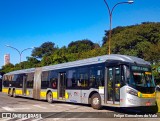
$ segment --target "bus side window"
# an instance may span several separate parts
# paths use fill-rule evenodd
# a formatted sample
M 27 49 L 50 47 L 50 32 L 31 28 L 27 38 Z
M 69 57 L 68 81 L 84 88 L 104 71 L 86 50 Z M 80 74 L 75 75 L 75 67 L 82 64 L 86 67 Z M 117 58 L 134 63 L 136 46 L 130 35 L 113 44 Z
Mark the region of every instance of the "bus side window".
M 74 87 L 76 86 L 75 78 L 76 76 L 76 72 L 75 74 L 76 70 L 74 69 L 72 70 L 68 70 L 67 75 L 67 88 Z
M 104 72 L 102 68 L 102 66 L 99 66 L 97 69 L 97 77 L 96 75 L 97 79 L 96 80 L 97 86 L 104 86 Z
M 51 86 L 53 89 L 57 89 L 57 82 L 56 78 L 50 78 Z
M 55 89 L 57 89 L 58 79 L 58 73 L 55 71 L 50 71 L 49 74 L 49 87 Z
M 78 71 L 77 82 L 77 86 L 80 87 L 88 87 L 88 68 L 86 67 L 81 67 L 83 68 L 79 68 Z
M 73 73 L 72 82 L 72 87 L 76 87 L 76 73 L 77 72 Z
M 7 76 L 6 74 L 3 78 L 3 85 L 4 87 L 8 87 L 9 85 L 9 81 Z
M 90 67 L 90 73 L 89 71 L 90 76 L 89 80 L 90 78 L 89 83 L 89 87 L 95 87 L 104 86 L 104 74 L 103 67 L 98 65 L 96 66 Z
M 34 73 L 28 73 L 27 76 L 27 88 L 33 88 L 34 75 Z
M 124 85 L 126 83 L 133 83 L 131 84 L 135 85 L 133 77 L 133 74 L 131 77 L 131 73 L 130 70 L 128 66 L 124 65 L 123 67 L 123 71 L 121 72 L 124 72 L 125 78 L 126 81 L 123 81 L 122 79 L 122 85 Z
M 89 83 L 89 87 L 95 87 L 96 79 L 96 68 L 95 67 L 91 67 L 90 70 L 90 74 Z
M 49 71 L 44 71 L 43 73 L 42 71 L 42 75 L 41 88 L 44 89 L 45 89 L 49 87 Z
M 22 88 L 23 80 L 23 76 L 25 76 L 25 74 L 18 74 L 16 80 L 15 78 L 14 86 L 17 87 Z

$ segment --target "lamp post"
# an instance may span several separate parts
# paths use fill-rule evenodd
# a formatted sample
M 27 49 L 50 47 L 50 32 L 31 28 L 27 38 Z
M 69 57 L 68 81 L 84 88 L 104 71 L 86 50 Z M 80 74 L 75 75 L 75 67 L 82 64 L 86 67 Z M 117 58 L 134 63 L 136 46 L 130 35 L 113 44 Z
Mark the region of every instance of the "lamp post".
M 110 22 L 109 20 L 110 24 L 110 27 L 108 40 L 109 46 L 108 44 L 109 49 L 108 54 L 112 53 L 111 52 L 110 45 L 112 30 L 111 31 L 112 28 L 112 14 L 116 6 L 122 4 L 130 4 L 134 3 L 134 1 L 130 0 L 126 2 L 119 2 L 114 5 L 112 9 L 111 10 L 106 0 L 104 0 L 105 3 L 107 7 L 109 14 Z
M 6 45 L 6 47 L 9 47 L 15 50 L 19 53 L 20 58 L 20 62 L 21 64 L 21 60 L 22 54 L 23 52 L 29 49 L 33 49 L 33 47 L 31 48 L 27 48 L 21 51 L 20 51 L 16 48 L 9 45 Z

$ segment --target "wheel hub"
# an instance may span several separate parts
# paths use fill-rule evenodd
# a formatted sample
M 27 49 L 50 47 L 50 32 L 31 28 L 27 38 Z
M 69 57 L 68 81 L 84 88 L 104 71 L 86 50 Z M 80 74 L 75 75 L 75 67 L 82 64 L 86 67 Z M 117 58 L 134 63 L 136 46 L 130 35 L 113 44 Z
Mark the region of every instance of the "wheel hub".
M 99 103 L 99 99 L 98 98 L 94 98 L 93 100 L 93 104 L 96 105 L 100 104 Z

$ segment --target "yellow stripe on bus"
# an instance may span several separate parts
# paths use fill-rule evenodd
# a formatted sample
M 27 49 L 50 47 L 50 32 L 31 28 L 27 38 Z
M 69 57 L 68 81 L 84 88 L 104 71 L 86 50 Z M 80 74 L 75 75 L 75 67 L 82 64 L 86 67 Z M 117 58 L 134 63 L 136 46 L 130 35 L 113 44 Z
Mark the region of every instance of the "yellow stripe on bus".
M 155 93 L 151 94 L 144 94 L 140 92 L 138 92 L 138 97 L 143 98 L 155 98 L 156 94 Z
M 30 95 L 29 91 L 27 89 L 26 94 L 27 96 Z
M 46 98 L 46 92 L 45 91 L 41 91 L 40 94 L 40 95 L 42 98 Z M 52 92 L 52 95 L 54 99 L 57 99 L 58 97 L 58 93 L 56 92 Z M 68 99 L 69 97 L 68 93 L 66 91 L 65 93 L 65 99 Z
M 4 93 L 8 93 L 8 88 L 3 88 L 2 91 Z
M 66 91 L 65 93 L 65 99 L 68 99 L 69 97 L 69 95 Z
M 151 72 L 145 72 L 146 75 L 151 75 Z
M 56 92 L 52 92 L 53 98 L 57 99 L 58 97 L 58 93 Z M 65 93 L 65 99 L 68 99 L 69 97 L 69 95 L 66 91 Z
M 57 100 L 58 94 L 57 92 L 56 92 L 52 92 L 53 98 L 56 98 Z
M 46 96 L 46 92 L 45 91 L 41 91 L 40 96 L 41 97 L 45 98 Z
M 16 89 L 16 95 L 22 95 L 22 89 Z M 26 92 L 26 96 L 30 95 L 28 89 Z
M 16 95 L 22 95 L 22 90 L 18 89 L 16 89 L 15 93 L 16 91 Z

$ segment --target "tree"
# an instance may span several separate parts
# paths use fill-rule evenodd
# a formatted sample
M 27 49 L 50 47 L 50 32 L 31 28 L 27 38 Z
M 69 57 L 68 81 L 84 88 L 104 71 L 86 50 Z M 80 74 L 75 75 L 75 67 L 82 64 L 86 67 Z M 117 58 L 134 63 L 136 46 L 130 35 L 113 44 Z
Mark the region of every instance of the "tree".
M 159 74 L 158 69 L 160 66 L 160 62 L 156 62 L 158 63 L 155 63 L 152 65 L 153 73 L 155 81 L 156 84 L 160 84 L 160 72 Z
M 41 61 L 41 65 L 44 66 L 56 64 L 67 62 L 68 62 L 67 56 L 68 52 L 67 48 L 64 46 L 62 48 L 55 50 L 55 51 L 52 55 L 48 56 L 44 56 Z
M 145 59 L 153 63 L 157 63 L 160 62 L 160 42 L 156 43 L 158 44 L 153 44 L 149 45 L 149 47 L 147 49 L 145 54 L 144 55 Z
M 86 39 L 82 39 L 84 40 L 80 40 L 73 42 L 73 41 L 68 45 L 68 49 L 69 53 L 79 53 L 88 51 L 98 47 L 98 44 L 94 43 L 90 40 Z
M 57 48 L 56 48 L 54 43 L 52 42 L 47 42 L 43 43 L 40 47 L 36 47 L 32 52 L 32 56 L 36 58 L 39 58 L 40 59 L 45 56 L 48 56 L 52 55 Z
M 111 53 L 118 54 L 118 53 L 121 54 L 137 56 L 146 60 L 151 61 L 157 60 L 159 57 L 159 53 L 158 55 L 159 50 L 158 47 L 160 40 L 160 23 L 146 22 L 148 23 L 143 23 L 139 25 L 130 26 L 124 27 L 118 27 L 113 29 L 111 43 Z M 109 31 L 106 31 L 105 37 L 103 37 L 103 48 L 104 46 L 108 47 L 108 43 L 106 44 L 104 44 L 107 40 L 107 32 Z M 154 48 L 157 48 L 155 51 Z M 153 53 L 155 54 L 152 54 Z
M 0 73 L 4 73 L 2 74 L 7 73 L 14 70 L 14 65 L 10 63 L 1 67 L 3 68 L 0 70 L 1 72 Z

